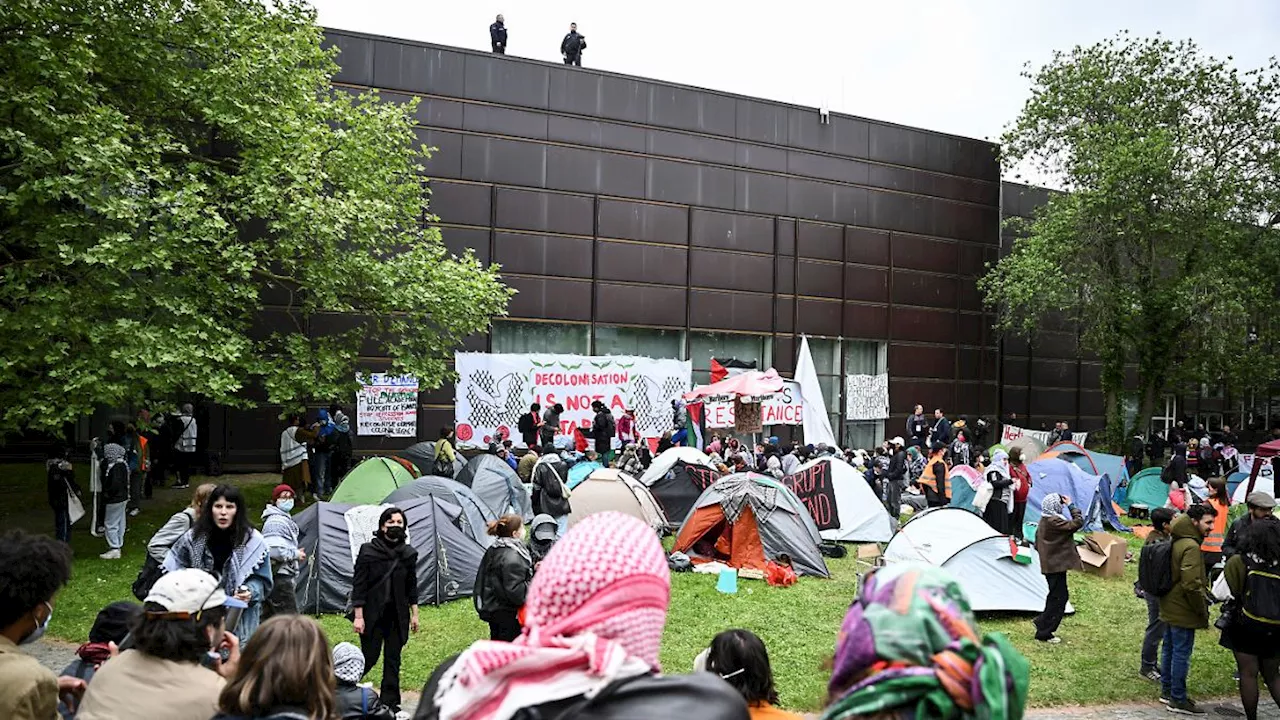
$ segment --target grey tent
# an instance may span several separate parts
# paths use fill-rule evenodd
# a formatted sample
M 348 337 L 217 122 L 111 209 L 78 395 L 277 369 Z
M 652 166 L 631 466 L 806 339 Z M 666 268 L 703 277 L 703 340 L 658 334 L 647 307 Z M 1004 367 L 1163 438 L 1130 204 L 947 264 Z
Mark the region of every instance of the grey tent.
M 429 475 L 433 473 L 436 451 L 436 441 L 426 441 L 417 443 L 402 451 L 394 454 L 399 457 L 409 461 L 417 467 L 419 471 L 418 475 Z M 453 475 L 455 479 L 465 466 L 460 454 L 455 452 L 454 471 Z
M 532 520 L 533 515 L 530 495 L 514 470 L 503 460 L 495 455 L 485 453 L 471 458 L 461 472 L 455 475 L 455 480 L 470 488 L 498 516 L 509 513 L 520 515 L 526 523 Z
M 344 612 L 348 610 L 355 558 L 361 545 L 371 539 L 379 516 L 386 505 L 354 505 L 319 502 L 311 505 L 296 517 L 300 532 L 299 546 L 307 552 L 307 558 L 298 571 L 296 597 L 300 611 L 311 614 Z M 462 529 L 464 509 L 440 498 L 428 496 L 409 500 L 399 505 L 407 518 L 409 542 L 418 552 L 418 604 L 435 605 L 471 596 L 484 548 Z
M 437 497 L 463 508 L 463 528 L 484 547 L 491 545 L 494 538 L 487 533 L 488 523 L 496 520 L 497 516 L 470 488 L 452 479 L 433 476 L 424 476 L 402 486 L 390 494 L 383 500 L 383 504 L 398 505 L 420 497 Z

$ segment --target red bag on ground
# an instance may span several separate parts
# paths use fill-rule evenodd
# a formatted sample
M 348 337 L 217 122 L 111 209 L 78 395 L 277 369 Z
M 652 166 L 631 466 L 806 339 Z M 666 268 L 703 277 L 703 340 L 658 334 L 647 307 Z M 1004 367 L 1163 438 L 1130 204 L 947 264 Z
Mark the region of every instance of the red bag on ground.
M 785 587 L 793 585 L 797 582 L 797 575 L 791 567 L 782 565 L 771 561 L 766 564 L 765 573 L 766 582 L 771 586 L 780 587 Z

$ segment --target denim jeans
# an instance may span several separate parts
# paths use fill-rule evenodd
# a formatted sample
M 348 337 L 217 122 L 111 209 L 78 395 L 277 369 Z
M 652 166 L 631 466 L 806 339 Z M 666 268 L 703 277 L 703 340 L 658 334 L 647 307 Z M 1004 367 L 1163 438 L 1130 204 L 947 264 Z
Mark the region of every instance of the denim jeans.
M 1170 625 L 1165 632 L 1162 651 L 1161 682 L 1162 695 L 1178 702 L 1184 702 L 1188 699 L 1186 684 L 1189 671 L 1190 658 L 1194 647 L 1195 633 L 1193 629 L 1181 628 Z
M 126 515 L 127 502 L 105 504 L 104 522 L 106 530 L 105 536 L 109 549 L 117 550 L 122 548 L 126 525 Z
M 54 515 L 55 535 L 56 539 L 65 543 L 70 543 L 70 538 L 71 524 L 69 510 L 65 509 L 54 509 Z
M 313 494 L 328 496 L 334 488 L 329 476 L 331 456 L 331 452 L 314 452 L 311 467 L 313 479 Z
M 1148 612 L 1148 620 L 1141 652 L 1141 671 L 1145 672 L 1159 668 L 1160 663 L 1159 648 L 1168 626 L 1159 619 L 1159 597 L 1152 594 L 1147 594 L 1146 601 Z
M 565 515 L 554 518 L 557 525 L 557 539 L 561 538 L 567 533 L 569 515 Z

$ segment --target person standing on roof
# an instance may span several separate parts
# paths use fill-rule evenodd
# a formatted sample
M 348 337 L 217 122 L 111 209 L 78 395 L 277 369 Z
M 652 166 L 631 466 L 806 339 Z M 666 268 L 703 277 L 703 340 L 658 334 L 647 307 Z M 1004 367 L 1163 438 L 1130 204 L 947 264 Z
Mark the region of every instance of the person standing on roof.
M 1082 514 L 1069 498 L 1052 492 L 1042 500 L 1042 516 L 1036 532 L 1036 548 L 1040 559 L 1041 571 L 1044 575 L 1049 588 L 1044 611 L 1033 621 L 1036 628 L 1035 640 L 1056 645 L 1060 640 L 1055 634 L 1064 616 L 1069 597 L 1067 571 L 1083 569 L 1074 541 L 1074 534 L 1084 526 Z M 994 496 L 988 506 L 1000 503 Z
M 489 28 L 492 52 L 498 54 L 505 54 L 508 34 L 505 25 L 503 14 L 498 14 L 495 21 Z
M 587 45 L 584 36 L 578 33 L 576 23 L 571 23 L 569 32 L 562 41 L 561 50 L 564 64 L 569 65 L 581 66 L 581 53 L 586 49 Z

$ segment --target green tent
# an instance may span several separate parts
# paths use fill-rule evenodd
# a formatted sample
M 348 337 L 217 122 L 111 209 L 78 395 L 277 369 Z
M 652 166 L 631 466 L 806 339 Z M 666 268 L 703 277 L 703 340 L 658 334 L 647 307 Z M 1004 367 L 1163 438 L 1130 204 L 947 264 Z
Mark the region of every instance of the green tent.
M 1130 479 L 1125 500 L 1121 505 L 1126 511 L 1133 504 L 1143 505 L 1150 509 L 1163 507 L 1168 503 L 1169 486 L 1161 480 L 1161 467 L 1151 467 L 1140 471 L 1137 475 Z
M 345 476 L 329 501 L 333 503 L 368 504 L 380 504 L 384 498 L 401 486 L 411 483 L 414 479 L 413 475 L 402 465 L 393 459 L 382 457 L 372 457 L 360 463 Z

